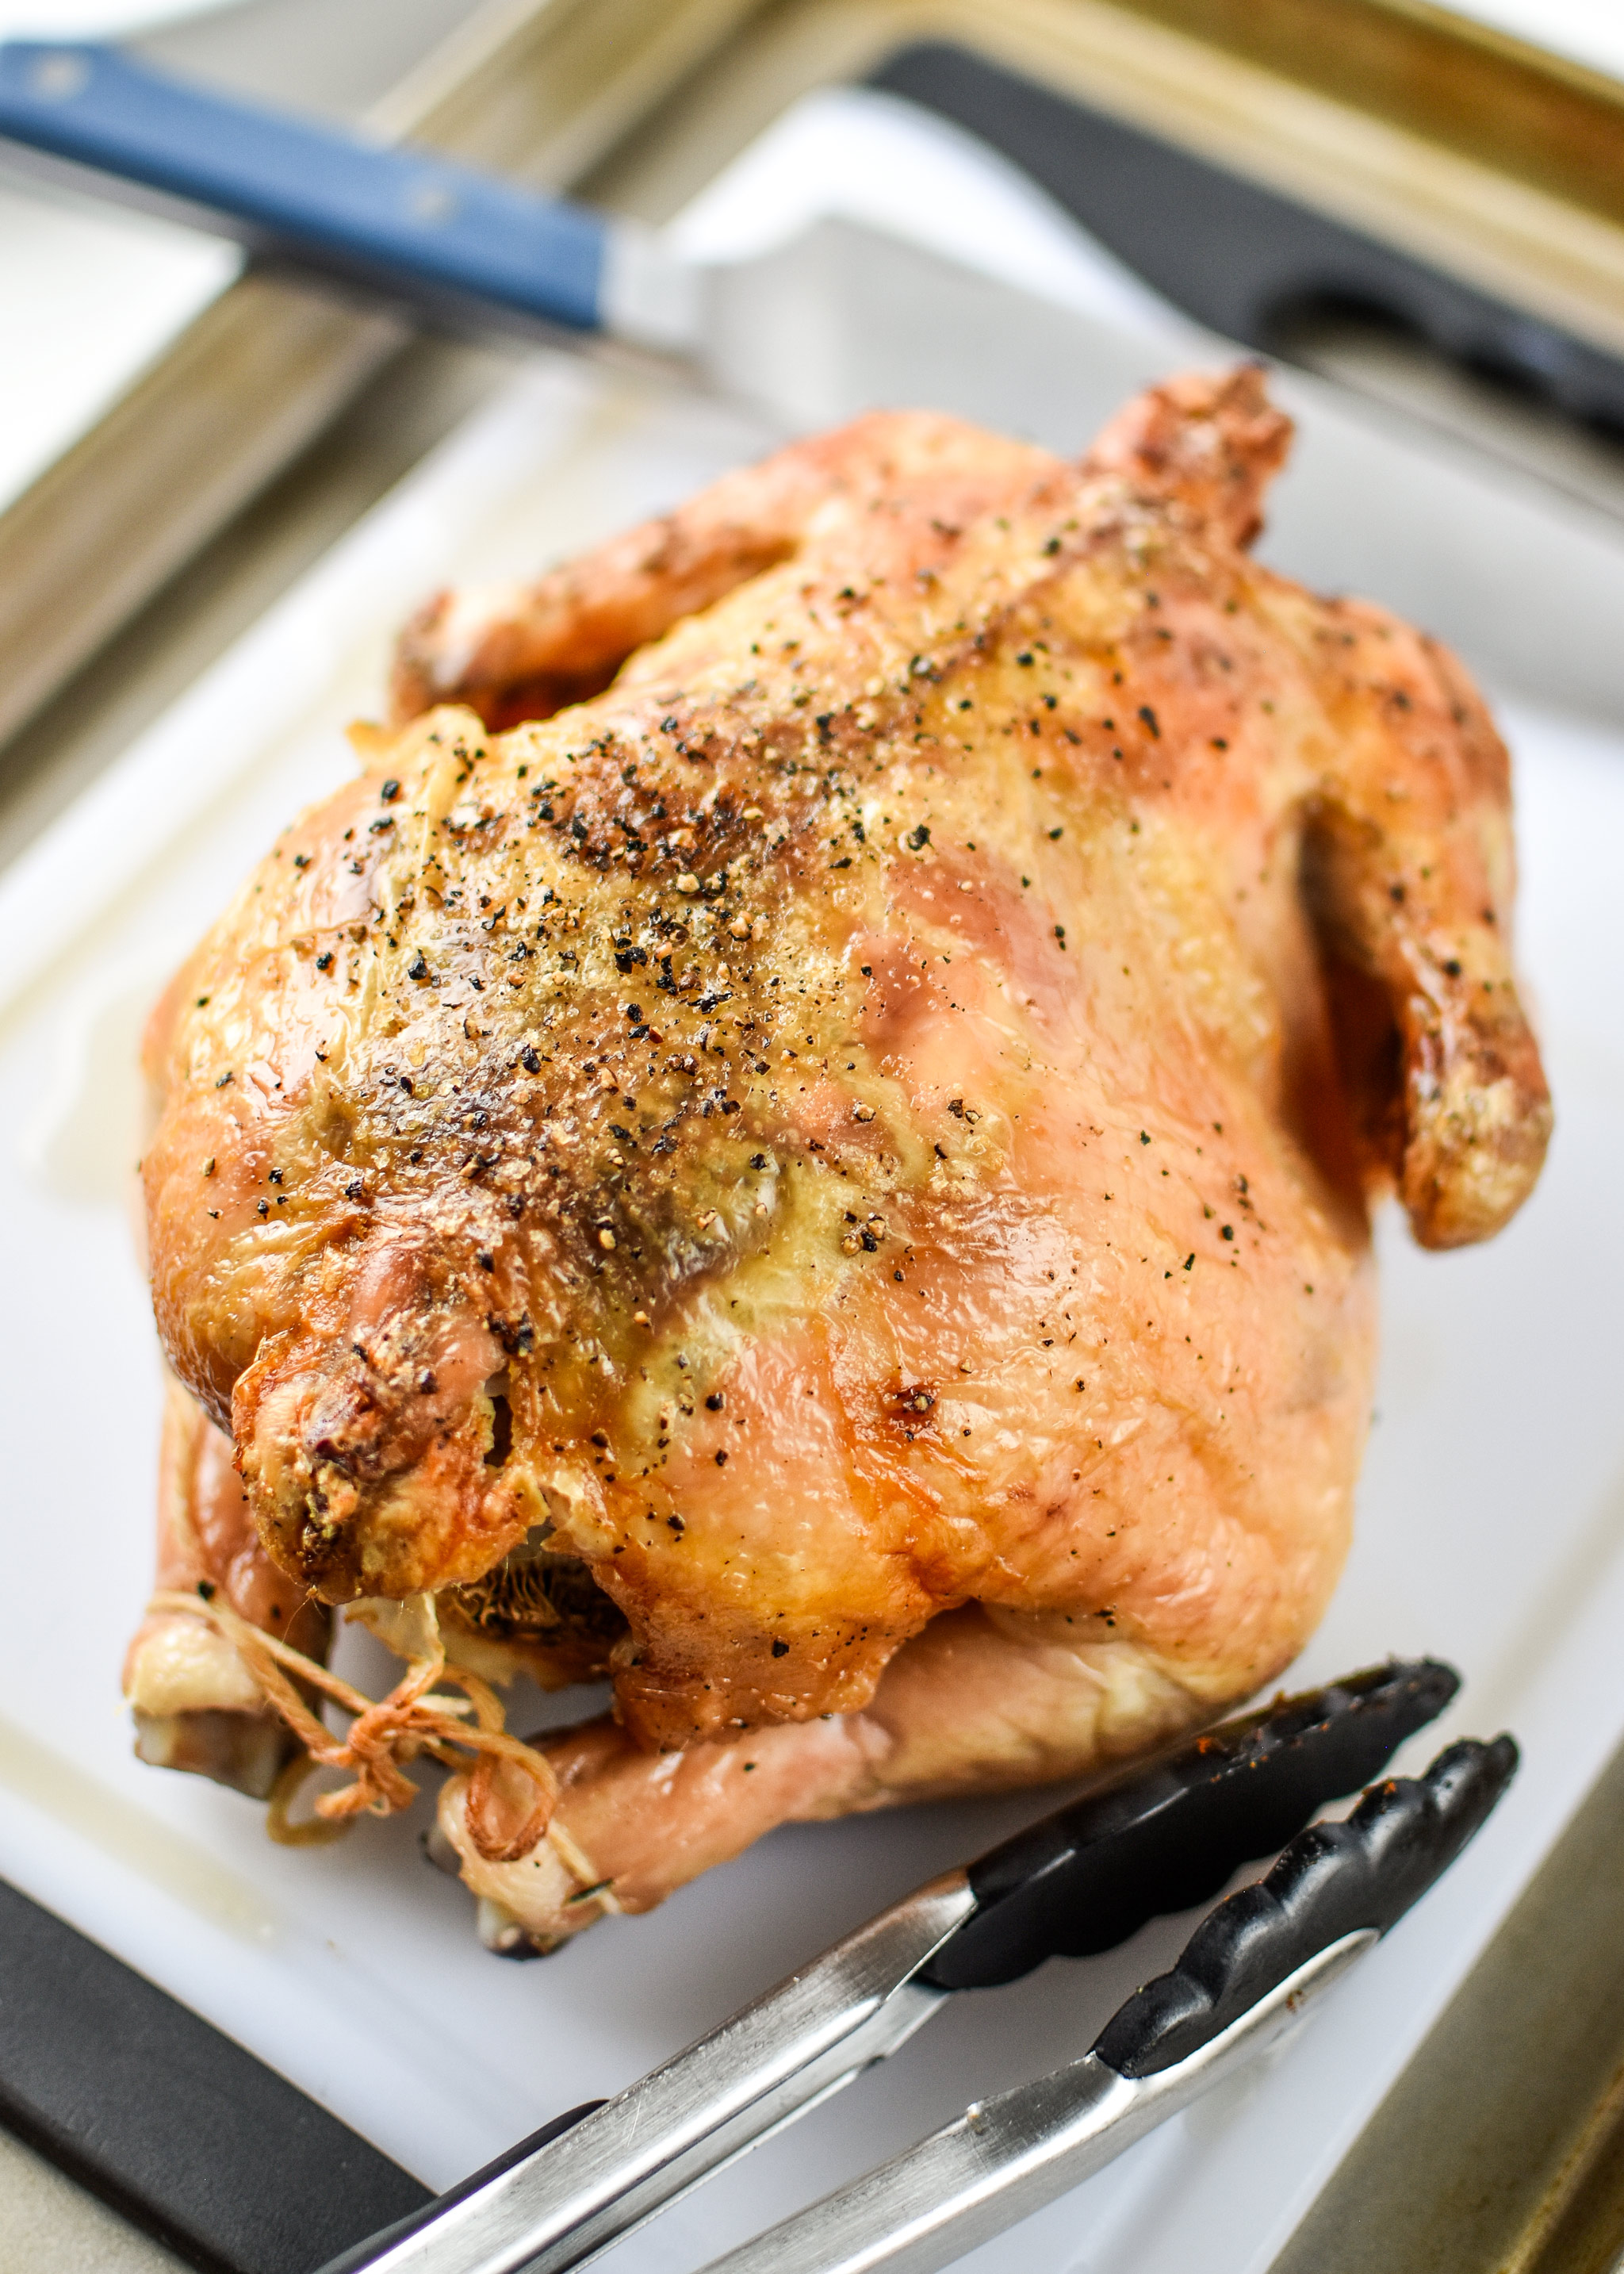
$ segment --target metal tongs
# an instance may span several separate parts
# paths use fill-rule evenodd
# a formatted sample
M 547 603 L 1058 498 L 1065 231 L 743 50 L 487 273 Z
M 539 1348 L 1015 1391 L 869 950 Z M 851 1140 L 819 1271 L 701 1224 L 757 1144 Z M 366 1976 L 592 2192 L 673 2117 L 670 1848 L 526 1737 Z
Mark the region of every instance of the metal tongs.
M 1435 1881 L 1485 1820 L 1515 1772 L 1518 1751 L 1509 1736 L 1450 1746 L 1420 1780 L 1390 1780 L 1368 1791 L 1348 1819 L 1310 1826 L 1317 1810 L 1378 1777 L 1400 1743 L 1441 1712 L 1460 1685 L 1452 1668 L 1425 1660 L 1391 1663 L 1235 1720 L 1090 1791 L 968 1864 L 929 1880 L 613 2099 L 568 2112 L 406 2220 L 331 2263 L 326 2274 L 563 2274 L 618 2241 L 700 2181 L 898 2049 L 957 1992 L 1013 1982 L 1054 1954 L 1092 1955 L 1124 1942 L 1150 1919 L 1210 1899 L 1243 1864 L 1285 1849 L 1266 1878 L 1221 1903 L 1197 1929 L 1175 1967 L 1129 1999 L 1080 2060 L 981 2105 L 906 2153 L 717 2262 L 715 2274 L 855 2274 L 871 2268 L 936 2269 L 1064 2192 L 1283 2033 L 1309 1999 L 1327 1986 Z

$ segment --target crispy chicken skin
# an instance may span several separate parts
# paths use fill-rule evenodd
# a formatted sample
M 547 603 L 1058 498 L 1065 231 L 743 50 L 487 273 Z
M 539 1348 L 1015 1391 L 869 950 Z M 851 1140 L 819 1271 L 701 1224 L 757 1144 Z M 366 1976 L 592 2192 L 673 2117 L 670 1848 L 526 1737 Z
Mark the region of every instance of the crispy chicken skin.
M 1368 1195 L 1395 1186 L 1422 1245 L 1444 1248 L 1492 1234 L 1538 1177 L 1551 1109 L 1508 961 L 1512 861 L 1506 752 L 1459 664 L 1373 606 L 1313 598 L 1246 556 L 1290 430 L 1247 369 L 1156 388 L 1119 416 L 1080 468 L 940 416 L 879 414 L 787 451 L 523 591 L 435 601 L 402 643 L 394 731 L 371 736 L 363 775 L 291 827 L 184 970 L 151 1036 L 164 1112 L 145 1164 L 158 1324 L 176 1373 L 235 1444 L 259 1535 L 277 1569 L 327 1602 L 437 1593 L 450 1622 L 519 1658 L 542 1630 L 514 1607 L 554 1565 L 577 1592 L 568 1635 L 535 1645 L 558 1680 L 612 1666 L 615 1716 L 548 1743 L 575 1847 L 635 1909 L 781 1819 L 1072 1773 L 1212 1714 L 1277 1674 L 1312 1630 L 1342 1566 L 1372 1384 Z M 544 1942 L 568 1931 L 571 1876 L 553 1849 L 492 1864 L 466 1831 L 462 1776 L 442 1796 L 441 1829 L 494 1913 Z

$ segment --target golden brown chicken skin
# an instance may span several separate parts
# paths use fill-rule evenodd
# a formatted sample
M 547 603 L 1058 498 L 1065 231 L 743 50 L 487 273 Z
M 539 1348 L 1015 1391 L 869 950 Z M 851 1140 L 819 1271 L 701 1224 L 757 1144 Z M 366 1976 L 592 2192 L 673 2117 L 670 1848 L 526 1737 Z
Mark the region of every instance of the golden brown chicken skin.
M 1251 370 L 1171 383 L 1129 407 L 1080 468 L 942 417 L 882 415 L 790 450 L 523 593 L 433 604 L 402 644 L 399 729 L 373 742 L 363 776 L 291 828 L 186 968 L 153 1035 L 165 1110 L 145 1165 L 159 1327 L 177 1372 L 234 1440 L 260 1537 L 280 1569 L 327 1602 L 458 1591 L 463 1624 L 519 1565 L 558 1563 L 606 1598 L 617 1721 L 553 1744 L 577 1841 L 638 1906 L 782 1818 L 1067 1773 L 1210 1714 L 1274 1675 L 1312 1630 L 1342 1563 L 1373 1363 L 1366 1194 L 1391 1181 L 1426 1246 L 1490 1235 L 1532 1187 L 1549 1134 L 1549 1101 L 1508 961 L 1512 867 L 1506 753 L 1458 663 L 1379 608 L 1313 598 L 1245 554 L 1289 432 Z M 568 1882 L 532 1888 L 480 1886 L 538 1936 L 557 1934 Z M 483 724 L 598 686 L 591 698 L 495 735 Z M 459 1831 L 457 1779 L 441 1818 L 478 1886 L 481 1858 Z

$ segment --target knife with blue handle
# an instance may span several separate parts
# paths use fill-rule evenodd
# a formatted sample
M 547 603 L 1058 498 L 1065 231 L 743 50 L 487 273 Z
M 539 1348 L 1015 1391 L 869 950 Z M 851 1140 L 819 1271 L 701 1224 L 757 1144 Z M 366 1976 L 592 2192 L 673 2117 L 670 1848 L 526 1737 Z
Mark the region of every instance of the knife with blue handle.
M 698 347 L 701 311 L 695 276 L 638 225 L 539 194 L 413 145 L 387 147 L 322 123 L 220 94 L 102 43 L 14 41 L 0 45 L 0 138 L 61 162 L 127 183 L 266 250 L 395 296 L 584 334 L 608 333 L 642 345 L 677 351 Z

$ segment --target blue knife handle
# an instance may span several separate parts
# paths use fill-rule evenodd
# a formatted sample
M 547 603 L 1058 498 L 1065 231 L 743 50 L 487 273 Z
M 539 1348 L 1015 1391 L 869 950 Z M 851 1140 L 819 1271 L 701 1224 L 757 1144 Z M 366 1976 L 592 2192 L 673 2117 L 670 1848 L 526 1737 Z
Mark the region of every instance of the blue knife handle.
M 18 41 L 0 44 L 0 136 L 223 215 L 251 239 L 384 289 L 473 301 L 582 331 L 599 328 L 609 221 L 562 200 L 548 200 L 414 147 L 387 148 L 302 117 L 229 98 L 153 68 L 106 44 Z

